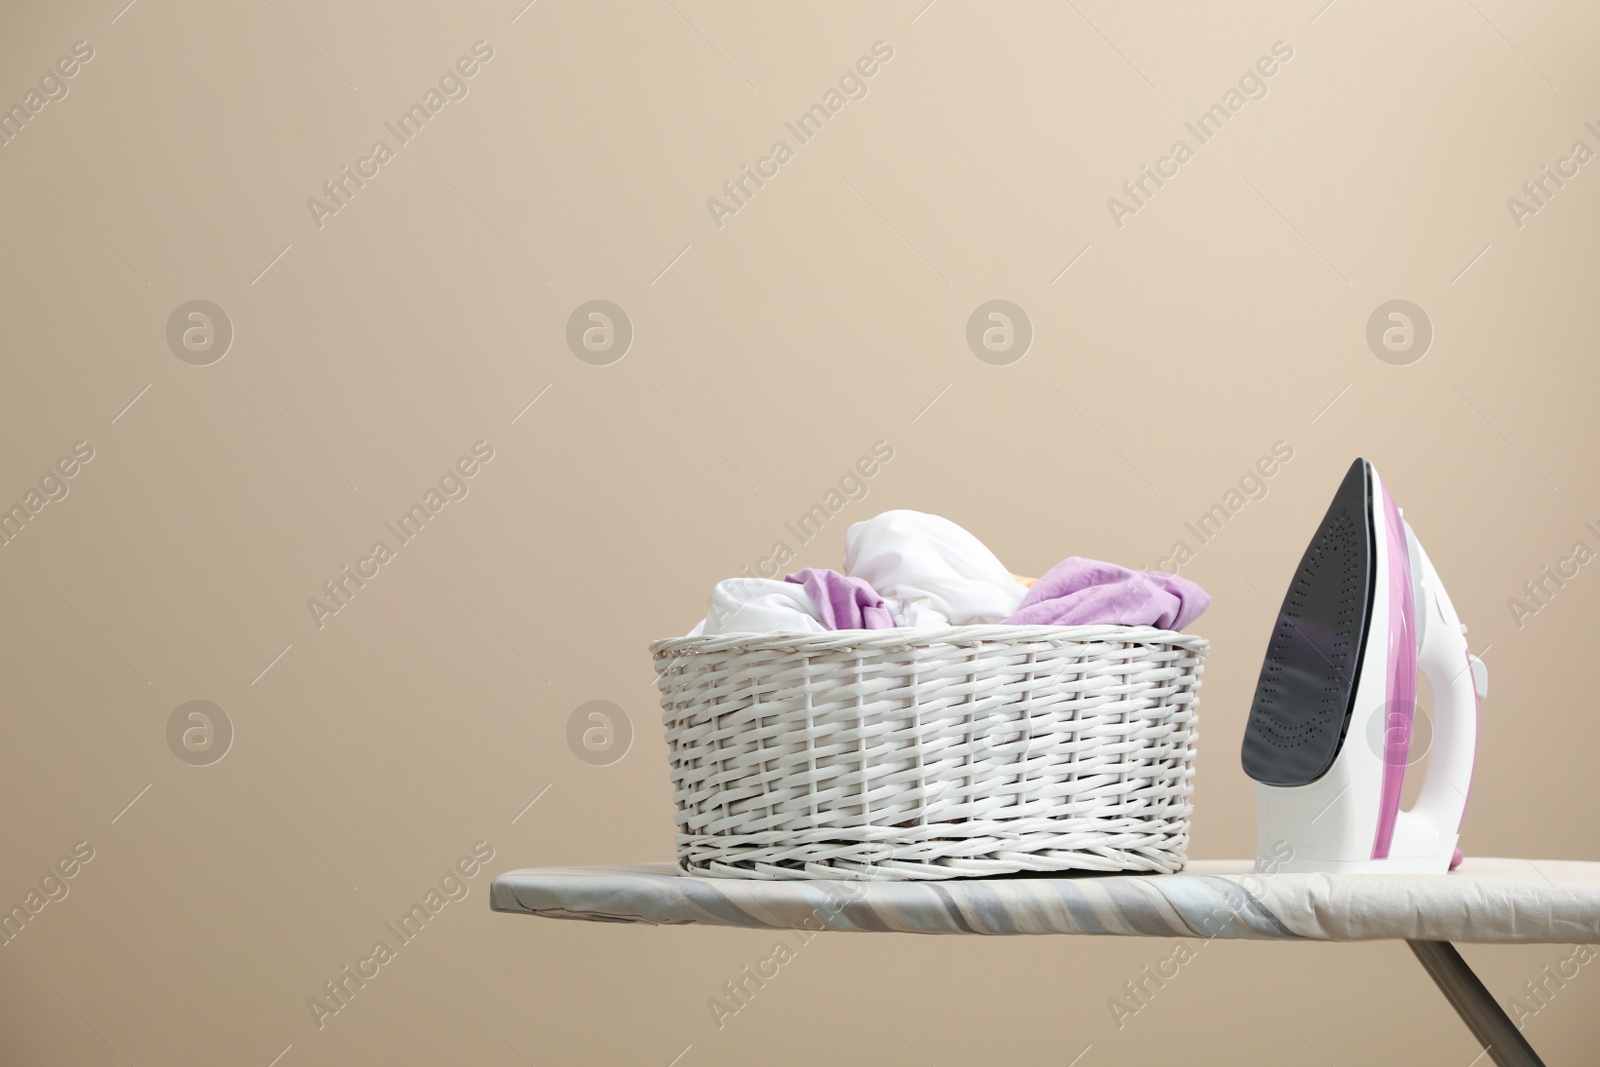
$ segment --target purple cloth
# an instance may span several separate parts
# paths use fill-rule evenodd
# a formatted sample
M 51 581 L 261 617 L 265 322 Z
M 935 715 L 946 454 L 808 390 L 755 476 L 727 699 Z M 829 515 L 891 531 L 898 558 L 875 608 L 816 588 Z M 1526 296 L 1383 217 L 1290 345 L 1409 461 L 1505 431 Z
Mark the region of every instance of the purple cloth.
M 895 628 L 897 624 L 881 596 L 864 579 L 848 576 L 833 570 L 808 568 L 786 577 L 785 581 L 802 585 L 816 607 L 821 624 L 829 630 Z
M 1073 556 L 1058 563 L 1032 586 L 1022 600 L 1017 612 L 1002 622 L 1012 625 L 1146 625 L 1177 631 L 1196 619 L 1210 606 L 1210 596 L 1195 583 L 1173 574 L 1133 571 L 1113 564 Z

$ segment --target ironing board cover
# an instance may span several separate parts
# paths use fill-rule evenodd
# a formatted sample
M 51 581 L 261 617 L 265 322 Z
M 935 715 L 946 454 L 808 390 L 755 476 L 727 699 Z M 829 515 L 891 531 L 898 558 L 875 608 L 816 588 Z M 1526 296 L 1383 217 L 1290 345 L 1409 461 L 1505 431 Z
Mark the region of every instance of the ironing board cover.
M 1468 858 L 1457 871 L 1444 875 L 1253 874 L 1250 861 L 1194 861 L 1179 875 L 1028 876 L 938 881 L 784 881 L 690 877 L 671 864 L 513 870 L 496 877 L 490 887 L 493 910 L 579 920 L 664 925 L 700 924 L 737 927 L 949 934 L 1093 934 L 1134 936 L 1343 941 L 1394 939 L 1513 943 L 1594 943 L 1600 936 L 1600 862 Z

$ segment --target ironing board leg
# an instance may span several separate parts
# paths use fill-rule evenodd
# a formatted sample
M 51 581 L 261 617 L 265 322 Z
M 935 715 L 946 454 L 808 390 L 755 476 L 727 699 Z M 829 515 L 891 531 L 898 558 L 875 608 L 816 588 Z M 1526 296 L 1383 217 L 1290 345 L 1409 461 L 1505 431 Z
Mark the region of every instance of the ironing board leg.
M 1407 941 L 1409 946 L 1437 985 L 1486 1051 L 1490 1059 L 1500 1067 L 1543 1067 L 1542 1061 L 1451 944 L 1444 941 Z

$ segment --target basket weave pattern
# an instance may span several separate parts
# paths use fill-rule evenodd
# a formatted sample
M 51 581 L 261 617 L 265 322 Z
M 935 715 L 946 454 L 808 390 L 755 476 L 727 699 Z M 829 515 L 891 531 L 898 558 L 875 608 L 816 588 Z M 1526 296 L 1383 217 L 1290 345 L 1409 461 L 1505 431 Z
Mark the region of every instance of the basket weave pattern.
M 954 628 L 673 638 L 652 644 L 671 763 L 680 865 L 690 874 L 751 878 L 933 879 L 1062 870 L 1172 872 L 1184 866 L 1190 816 L 1199 678 L 1208 643 L 1199 637 L 1144 626 L 967 626 Z

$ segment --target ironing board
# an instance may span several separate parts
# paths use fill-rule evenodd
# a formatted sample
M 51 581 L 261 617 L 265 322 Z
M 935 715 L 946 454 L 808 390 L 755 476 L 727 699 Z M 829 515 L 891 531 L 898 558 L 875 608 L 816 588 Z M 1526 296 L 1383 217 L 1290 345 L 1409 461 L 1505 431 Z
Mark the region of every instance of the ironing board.
M 1540 1060 L 1450 942 L 1588 944 L 1600 939 L 1600 862 L 1468 858 L 1457 871 L 1444 875 L 1252 873 L 1250 861 L 1192 861 L 1181 874 L 1025 876 L 935 881 L 766 880 L 690 877 L 671 864 L 515 870 L 493 879 L 490 906 L 497 911 L 598 922 L 938 934 L 1084 934 L 1248 940 L 1405 940 L 1494 1062 L 1502 1067 L 1540 1067 Z

